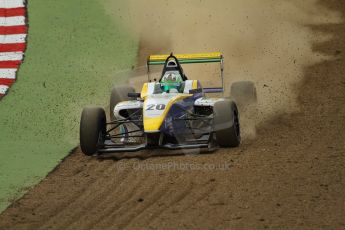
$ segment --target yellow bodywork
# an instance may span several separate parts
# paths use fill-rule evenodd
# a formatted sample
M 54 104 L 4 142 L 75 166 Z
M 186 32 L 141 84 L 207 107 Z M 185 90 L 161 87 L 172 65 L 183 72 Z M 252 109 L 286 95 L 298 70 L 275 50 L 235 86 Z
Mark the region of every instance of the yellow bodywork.
M 148 90 L 148 83 L 144 83 L 141 91 L 141 98 L 143 98 L 143 99 L 147 96 Z

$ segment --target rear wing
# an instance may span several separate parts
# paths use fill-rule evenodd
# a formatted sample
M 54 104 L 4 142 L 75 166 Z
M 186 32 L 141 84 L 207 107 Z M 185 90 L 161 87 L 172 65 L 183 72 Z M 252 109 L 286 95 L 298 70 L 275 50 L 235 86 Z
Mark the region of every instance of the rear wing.
M 184 64 L 203 63 L 217 62 L 221 63 L 223 59 L 222 53 L 218 52 L 214 52 L 212 53 L 208 53 L 188 54 L 174 54 L 174 55 L 178 60 L 180 64 Z M 148 57 L 147 64 L 150 65 L 164 65 L 166 60 L 170 55 L 151 55 Z
M 174 55 L 178 60 L 180 64 L 186 64 L 207 63 L 220 63 L 221 74 L 220 74 L 222 85 L 221 87 L 208 88 L 204 88 L 204 92 L 207 93 L 217 93 L 224 92 L 223 65 L 223 57 L 221 53 L 219 52 L 210 52 L 212 53 L 208 53 L 186 54 L 174 54 Z M 150 69 L 150 65 L 164 65 L 166 60 L 170 55 L 166 54 L 167 55 L 150 55 L 147 60 L 148 73 L 149 75 Z

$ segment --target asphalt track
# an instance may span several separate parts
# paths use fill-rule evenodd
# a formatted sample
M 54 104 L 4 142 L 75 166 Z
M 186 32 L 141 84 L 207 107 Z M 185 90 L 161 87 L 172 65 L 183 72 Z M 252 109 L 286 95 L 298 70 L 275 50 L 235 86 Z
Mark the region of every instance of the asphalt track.
M 306 25 L 309 31 L 316 36 L 320 34 L 328 35 L 328 39 L 312 43 L 312 53 L 328 56 L 327 60 L 317 62 L 304 67 L 302 73 L 303 79 L 295 88 L 298 111 L 278 113 L 256 124 L 256 139 L 244 139 L 242 146 L 235 149 L 222 149 L 210 154 L 167 156 L 161 152 L 142 152 L 134 158 L 129 154 L 108 159 L 91 158 L 83 156 L 79 149 L 75 150 L 45 179 L 20 199 L 12 204 L 0 217 L 0 229 L 179 229 L 282 229 L 345 229 L 345 141 L 345 106 L 345 42 L 345 23 L 340 21 L 336 23 L 325 23 Z M 330 0 L 318 3 L 323 7 L 345 16 L 345 6 L 342 1 Z

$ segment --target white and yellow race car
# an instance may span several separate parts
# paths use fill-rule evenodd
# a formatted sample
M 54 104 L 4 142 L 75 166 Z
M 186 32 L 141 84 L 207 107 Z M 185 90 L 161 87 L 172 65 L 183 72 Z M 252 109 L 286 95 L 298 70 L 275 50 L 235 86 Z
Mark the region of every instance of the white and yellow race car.
M 209 93 L 224 93 L 223 66 L 223 57 L 220 52 L 215 53 L 171 55 L 150 55 L 147 62 L 149 74 L 151 65 L 163 65 L 162 73 L 159 80 L 144 83 L 140 93 L 135 93 L 132 87 L 115 87 L 112 91 L 110 102 L 110 117 L 107 122 L 105 110 L 99 107 L 85 107 L 82 112 L 80 126 L 80 145 L 84 154 L 88 155 L 118 152 L 131 152 L 151 148 L 180 149 L 189 149 L 198 148 L 213 149 L 217 147 L 238 147 L 241 141 L 239 114 L 235 101 L 228 98 L 209 98 L 205 95 Z M 191 80 L 187 78 L 181 65 L 194 63 L 220 63 L 220 74 L 222 86 L 213 88 L 203 88 L 199 80 Z M 250 90 L 255 93 L 251 87 L 245 87 Z

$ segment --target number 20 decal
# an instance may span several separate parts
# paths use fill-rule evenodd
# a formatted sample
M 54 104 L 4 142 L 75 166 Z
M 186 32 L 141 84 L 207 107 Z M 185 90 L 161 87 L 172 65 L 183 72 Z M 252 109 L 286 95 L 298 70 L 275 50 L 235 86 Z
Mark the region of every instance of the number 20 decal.
M 164 105 L 166 104 L 149 104 L 148 106 L 147 104 L 147 109 L 145 110 L 164 110 L 166 106 Z

